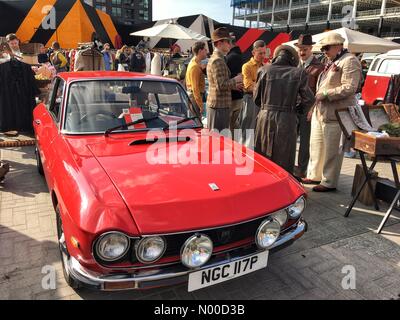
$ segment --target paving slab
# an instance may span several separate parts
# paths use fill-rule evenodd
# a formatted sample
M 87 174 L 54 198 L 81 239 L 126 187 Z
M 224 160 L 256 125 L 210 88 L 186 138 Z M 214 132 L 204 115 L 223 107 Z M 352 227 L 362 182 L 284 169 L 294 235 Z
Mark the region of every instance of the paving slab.
M 343 215 L 351 199 L 351 190 L 355 165 L 360 163 L 360 159 L 345 159 L 337 193 L 319 194 L 311 191 L 311 186 L 305 186 L 308 193 L 308 205 L 304 216 L 309 224 L 309 231 L 291 246 L 271 255 L 267 268 L 237 279 L 188 294 L 186 284 L 163 288 L 141 291 L 107 292 L 98 292 L 85 289 L 77 292 L 70 288 L 64 281 L 58 251 L 53 206 L 44 179 L 37 173 L 33 147 L 0 148 L 0 159 L 8 161 L 11 165 L 11 171 L 0 186 L 0 299 L 61 299 L 65 300 L 88 299 L 121 299 L 200 300 L 250 299 L 259 300 L 292 299 L 300 300 L 343 299 L 363 300 L 368 299 L 400 299 L 400 214 L 397 210 L 390 219 L 380 235 L 375 233 L 388 205 L 383 204 L 380 212 L 361 204 L 357 203 L 349 218 L 344 218 Z M 43 269 L 50 266 L 56 271 L 56 289 L 43 289 L 42 282 L 44 276 Z M 345 289 L 342 285 L 346 266 L 355 267 L 355 289 Z M 391 178 L 390 164 L 380 162 L 376 167 L 381 177 Z

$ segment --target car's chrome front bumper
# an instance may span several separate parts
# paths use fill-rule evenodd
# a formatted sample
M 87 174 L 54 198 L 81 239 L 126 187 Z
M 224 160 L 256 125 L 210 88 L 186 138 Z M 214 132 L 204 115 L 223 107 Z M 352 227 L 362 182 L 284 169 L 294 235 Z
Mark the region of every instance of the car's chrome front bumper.
M 239 248 L 224 254 L 218 254 L 212 258 L 208 264 L 199 269 L 191 270 L 180 264 L 176 264 L 158 269 L 154 270 L 139 270 L 135 273 L 125 273 L 109 275 L 98 274 L 83 267 L 75 258 L 71 257 L 66 265 L 69 274 L 83 286 L 95 289 L 107 291 L 120 290 L 143 289 L 170 285 L 182 283 L 188 281 L 188 275 L 192 272 L 210 268 L 230 262 L 241 259 L 261 251 L 255 245 L 244 248 Z M 301 237 L 307 230 L 307 223 L 301 220 L 296 227 L 282 235 L 273 245 L 269 250 L 273 252 L 293 243 L 297 239 Z

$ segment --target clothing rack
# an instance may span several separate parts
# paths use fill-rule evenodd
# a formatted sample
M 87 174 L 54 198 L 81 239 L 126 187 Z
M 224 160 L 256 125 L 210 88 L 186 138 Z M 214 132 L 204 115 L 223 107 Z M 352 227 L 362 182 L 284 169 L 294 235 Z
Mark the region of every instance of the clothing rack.
M 92 59 L 92 66 L 96 65 L 95 64 L 95 56 L 99 56 L 98 57 L 102 56 L 102 53 L 98 50 L 94 44 L 92 44 L 92 46 L 88 48 L 82 50 L 81 55 L 84 56 L 90 56 Z

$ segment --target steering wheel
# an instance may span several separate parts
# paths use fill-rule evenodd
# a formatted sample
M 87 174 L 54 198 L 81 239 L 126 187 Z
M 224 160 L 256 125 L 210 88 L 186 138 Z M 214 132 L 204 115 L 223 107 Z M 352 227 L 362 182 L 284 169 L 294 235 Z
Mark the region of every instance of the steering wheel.
M 102 115 L 106 116 L 114 120 L 114 119 L 118 119 L 118 118 L 115 114 L 110 111 L 100 110 L 95 110 L 91 111 L 87 111 L 84 116 L 80 119 L 80 123 L 82 124 L 83 123 L 88 122 L 88 116 L 91 115 L 93 116 Z

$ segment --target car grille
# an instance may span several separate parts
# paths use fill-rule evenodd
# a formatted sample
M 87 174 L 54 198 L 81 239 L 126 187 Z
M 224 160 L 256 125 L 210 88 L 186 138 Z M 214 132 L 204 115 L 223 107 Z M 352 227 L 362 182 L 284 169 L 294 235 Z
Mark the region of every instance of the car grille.
M 183 246 L 187 239 L 197 233 L 205 234 L 213 241 L 214 253 L 218 252 L 220 247 L 245 240 L 250 238 L 255 239 L 256 233 L 260 225 L 270 215 L 266 215 L 257 219 L 236 225 L 228 226 L 206 230 L 200 230 L 176 234 L 162 235 L 166 241 L 167 247 L 165 252 L 161 260 L 165 258 L 180 256 L 182 246 Z M 118 262 L 128 261 L 134 264 L 138 264 L 139 262 L 136 256 L 134 246 L 133 244 L 126 256 L 119 261 Z M 286 224 L 284 232 L 287 228 L 296 223 L 297 220 L 291 220 Z M 102 265 L 112 265 L 116 263 L 112 263 L 102 262 Z M 162 264 L 162 262 L 155 264 Z
M 213 241 L 214 251 L 219 247 L 244 240 L 250 237 L 254 238 L 257 230 L 262 221 L 266 220 L 266 216 L 254 220 L 236 225 L 206 230 L 201 230 L 176 234 L 167 235 L 163 236 L 166 240 L 167 247 L 165 252 L 163 258 L 178 256 L 180 256 L 181 250 L 182 247 L 188 238 L 197 233 L 205 234 Z M 138 263 L 138 260 L 135 254 L 133 247 L 130 251 L 129 258 L 130 262 L 134 263 Z

